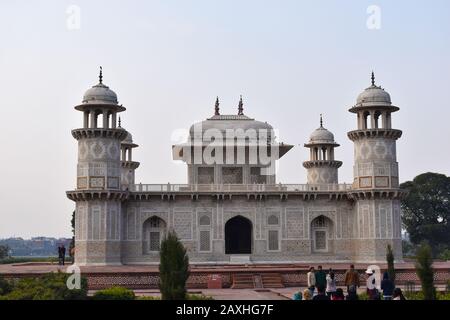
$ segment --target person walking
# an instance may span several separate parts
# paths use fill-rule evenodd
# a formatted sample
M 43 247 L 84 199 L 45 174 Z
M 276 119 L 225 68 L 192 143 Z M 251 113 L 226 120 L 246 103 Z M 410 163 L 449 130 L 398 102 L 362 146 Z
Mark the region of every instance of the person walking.
M 322 266 L 320 264 L 318 267 L 318 270 L 315 274 L 315 285 L 318 290 L 319 287 L 323 287 L 325 291 L 325 289 L 327 284 L 326 279 L 326 273 L 322 270 Z
M 384 272 L 383 276 L 383 280 L 381 282 L 381 289 L 383 292 L 383 296 L 384 300 L 392 300 L 392 297 L 394 289 L 394 285 L 393 281 L 389 278 L 389 276 L 388 272 Z
M 358 272 L 356 271 L 353 264 L 351 266 L 350 264 L 350 269 L 346 271 L 344 281 L 345 286 L 347 286 L 347 293 L 350 294 L 350 292 L 357 292 L 357 289 L 360 285 Z
M 311 294 L 312 297 L 314 294 L 315 287 L 316 283 L 316 279 L 314 269 L 314 267 L 310 267 L 309 271 L 307 274 L 307 281 L 308 289 L 310 290 Z
M 326 292 L 327 296 L 332 297 L 336 292 L 336 283 L 335 274 L 331 268 L 330 268 L 328 273 L 326 276 Z

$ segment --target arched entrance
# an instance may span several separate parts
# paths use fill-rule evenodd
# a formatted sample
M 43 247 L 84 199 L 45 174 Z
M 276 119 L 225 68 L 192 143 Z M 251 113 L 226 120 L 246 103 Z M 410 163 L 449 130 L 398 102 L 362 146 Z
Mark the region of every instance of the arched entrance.
M 237 216 L 227 221 L 225 225 L 225 254 L 251 254 L 252 248 L 252 224 L 250 220 L 241 216 Z
M 327 217 L 321 215 L 313 219 L 311 223 L 311 237 L 312 243 L 311 241 L 312 247 L 310 251 L 318 253 L 326 253 L 332 251 L 331 241 L 329 241 L 333 239 L 333 224 L 331 220 Z
M 166 230 L 166 224 L 164 220 L 156 216 L 153 216 L 145 221 L 143 225 L 142 240 L 142 244 L 143 254 L 157 253 L 160 249 L 161 242 L 165 236 Z

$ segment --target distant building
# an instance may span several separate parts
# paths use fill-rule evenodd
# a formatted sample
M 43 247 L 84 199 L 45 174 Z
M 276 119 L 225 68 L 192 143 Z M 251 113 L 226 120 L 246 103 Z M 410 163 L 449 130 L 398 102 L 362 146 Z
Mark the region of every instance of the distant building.
M 372 73 L 372 84 L 358 96 L 356 104 L 348 110 L 356 115 L 356 129 L 348 132 L 348 138 L 354 142 L 354 181 L 350 184 L 338 184 L 338 170 L 343 163 L 335 158 L 335 148 L 339 146 L 331 132 L 324 127 L 322 121 L 304 146 L 310 150 L 309 160 L 302 162 L 307 171 L 307 184 L 277 184 L 273 164 L 291 149 L 292 145 L 277 142 L 270 124 L 255 120 L 244 113 L 242 97 L 239 102 L 237 114 L 221 114 L 217 98 L 213 116 L 191 127 L 188 142 L 173 146 L 174 159 L 183 160 L 187 165 L 187 184 L 135 184 L 135 171 L 140 165 L 132 158 L 132 150 L 137 147 L 130 133 L 121 127 L 117 114 L 126 108 L 118 103 L 117 95 L 103 83 L 101 72 L 99 83 L 86 91 L 82 103 L 74 108 L 83 113 L 83 126 L 71 131 L 78 144 L 77 187 L 66 195 L 76 203 L 75 227 L 76 263 L 82 265 L 150 264 L 159 262 L 160 243 L 169 230 L 174 230 L 187 248 L 191 263 L 220 264 L 237 263 L 342 262 L 385 262 L 386 246 L 392 244 L 396 260 L 402 260 L 400 191 L 396 153 L 396 140 L 401 137 L 402 131 L 392 128 L 391 114 L 400 109 L 391 103 L 391 96 L 376 84 Z M 304 120 L 298 125 L 308 125 L 309 121 Z M 148 119 L 149 123 L 164 119 Z

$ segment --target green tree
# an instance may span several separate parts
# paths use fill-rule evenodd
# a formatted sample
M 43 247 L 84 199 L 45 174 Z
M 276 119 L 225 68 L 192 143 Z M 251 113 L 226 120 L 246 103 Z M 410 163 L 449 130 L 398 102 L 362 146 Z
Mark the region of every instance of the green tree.
M 433 260 L 430 246 L 425 243 L 420 245 L 417 251 L 416 264 L 415 263 L 416 272 L 421 282 L 422 290 L 425 300 L 434 300 L 436 297 L 436 291 L 434 285 L 434 271 L 432 267 Z
M 7 280 L 5 280 L 0 274 L 0 296 L 5 295 L 10 293 L 12 289 L 12 284 Z
M 0 260 L 1 260 L 5 259 L 9 257 L 9 247 L 4 245 L 0 245 Z
M 394 256 L 392 248 L 390 244 L 388 244 L 387 247 L 387 252 L 386 257 L 388 268 L 388 272 L 390 280 L 392 280 L 395 284 L 395 275 L 394 260 Z
M 415 177 L 412 182 L 411 180 L 401 184 L 401 188 L 407 190 L 407 194 L 402 201 L 402 207 L 403 211 L 402 222 L 410 236 L 411 242 L 416 245 L 420 244 L 424 240 L 430 244 L 434 257 L 438 255 L 440 250 L 444 250 L 450 241 L 450 178 L 445 175 L 436 173 L 425 173 Z
M 169 231 L 168 236 L 161 242 L 160 259 L 160 264 L 159 268 L 160 274 L 160 279 L 159 286 L 163 300 L 179 300 L 186 299 L 186 282 L 189 276 L 189 262 L 186 250 L 173 231 Z

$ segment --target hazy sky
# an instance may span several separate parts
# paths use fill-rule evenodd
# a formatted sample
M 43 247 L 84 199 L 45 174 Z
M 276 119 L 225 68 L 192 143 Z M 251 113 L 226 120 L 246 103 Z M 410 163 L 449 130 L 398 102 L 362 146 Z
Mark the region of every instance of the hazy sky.
M 181 1 L 0 1 L 0 85 L 1 127 L 0 144 L 3 150 L 0 159 L 0 237 L 17 236 L 70 236 L 70 218 L 75 204 L 66 198 L 65 191 L 74 188 L 76 179 L 77 143 L 69 131 L 82 125 L 82 114 L 72 108 L 80 103 L 84 92 L 98 81 L 98 66 L 103 65 L 105 83 L 118 94 L 119 100 L 127 109 L 122 115 L 122 126 L 132 132 L 135 142 L 141 146 L 133 152 L 134 159 L 142 163 L 136 174 L 136 181 L 146 183 L 183 183 L 187 182 L 185 166 L 171 161 L 172 133 L 212 115 L 215 97 L 220 96 L 222 113 L 236 113 L 239 94 L 243 94 L 246 114 L 259 120 L 270 122 L 279 132 L 280 140 L 296 146 L 280 160 L 278 180 L 285 183 L 306 183 L 306 173 L 301 164 L 309 155 L 303 144 L 318 126 L 320 112 L 324 114 L 324 126 L 333 132 L 340 146 L 336 151 L 336 158 L 345 162 L 339 171 L 340 182 L 352 182 L 353 146 L 345 133 L 356 128 L 356 117 L 347 111 L 361 91 L 370 84 L 370 72 L 374 68 L 377 83 L 387 90 L 400 111 L 393 115 L 393 127 L 404 131 L 397 145 L 401 181 L 412 179 L 417 174 L 429 171 L 450 174 L 450 88 L 450 2 L 446 1 L 233 1 L 227 0 Z M 369 29 L 366 21 L 372 16 L 366 11 L 371 4 L 380 7 L 380 29 Z

